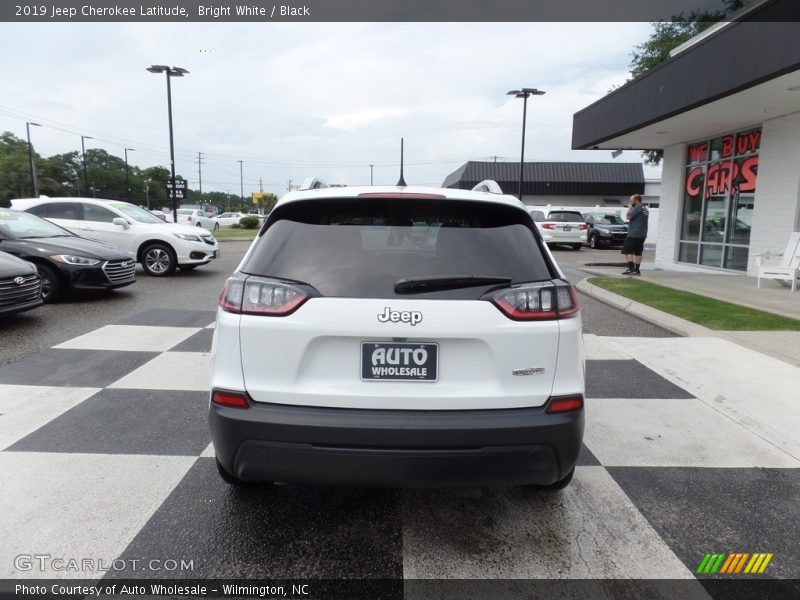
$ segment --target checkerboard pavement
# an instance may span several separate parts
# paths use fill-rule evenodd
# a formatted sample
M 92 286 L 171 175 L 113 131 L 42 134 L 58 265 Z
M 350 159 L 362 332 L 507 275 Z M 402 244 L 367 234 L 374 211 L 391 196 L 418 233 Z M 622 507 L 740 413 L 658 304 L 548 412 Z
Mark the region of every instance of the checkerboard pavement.
M 214 312 L 161 310 L 138 314 L 73 339 L 21 361 L 0 367 L 0 531 L 0 578 L 87 577 L 85 573 L 16 570 L 13 557 L 25 553 L 80 558 L 193 559 L 193 571 L 168 575 L 195 578 L 255 577 L 456 578 L 651 578 L 690 579 L 705 552 L 773 552 L 767 577 L 800 578 L 800 524 L 796 518 L 800 486 L 800 369 L 717 338 L 623 338 L 585 334 L 587 357 L 586 435 L 573 483 L 561 493 L 533 493 L 522 489 L 402 490 L 319 488 L 295 485 L 233 490 L 218 479 L 206 425 Z

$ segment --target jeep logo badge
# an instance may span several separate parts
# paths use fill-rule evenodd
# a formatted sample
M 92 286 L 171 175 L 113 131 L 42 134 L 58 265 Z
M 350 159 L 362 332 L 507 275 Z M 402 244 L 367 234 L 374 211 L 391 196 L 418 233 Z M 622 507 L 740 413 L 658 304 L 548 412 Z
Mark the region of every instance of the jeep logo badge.
M 391 307 L 385 307 L 383 314 L 378 314 L 377 317 L 378 321 L 382 323 L 390 322 L 395 323 L 409 323 L 414 326 L 423 320 L 423 314 L 419 311 L 394 311 L 389 308 Z

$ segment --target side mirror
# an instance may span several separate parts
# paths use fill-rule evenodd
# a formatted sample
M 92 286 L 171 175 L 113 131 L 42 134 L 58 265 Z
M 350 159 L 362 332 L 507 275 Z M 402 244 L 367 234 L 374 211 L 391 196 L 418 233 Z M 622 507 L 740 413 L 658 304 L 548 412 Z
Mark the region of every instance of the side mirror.
M 125 219 L 117 217 L 113 219 L 112 223 L 115 225 L 120 226 L 127 229 L 129 225 L 129 224 Z

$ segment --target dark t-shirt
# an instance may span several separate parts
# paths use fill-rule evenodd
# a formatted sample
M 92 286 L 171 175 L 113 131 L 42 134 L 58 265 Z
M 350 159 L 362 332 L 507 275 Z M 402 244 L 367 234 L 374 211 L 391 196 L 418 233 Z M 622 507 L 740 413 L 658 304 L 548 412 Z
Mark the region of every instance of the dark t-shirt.
M 648 230 L 649 211 L 647 207 L 640 203 L 630 210 L 629 212 L 628 237 L 637 238 L 646 239 Z

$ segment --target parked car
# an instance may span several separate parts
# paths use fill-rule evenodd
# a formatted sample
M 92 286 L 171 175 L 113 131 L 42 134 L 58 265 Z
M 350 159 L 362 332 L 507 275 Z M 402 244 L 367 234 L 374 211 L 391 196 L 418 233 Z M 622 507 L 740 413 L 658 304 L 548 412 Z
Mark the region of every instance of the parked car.
M 42 281 L 35 265 L 0 250 L 0 315 L 22 312 L 35 308 L 43 304 L 44 300 L 42 296 Z M 0 214 L 0 223 L 3 219 L 2 214 Z
M 165 276 L 171 274 L 178 266 L 183 270 L 190 270 L 208 263 L 219 256 L 219 246 L 212 234 L 202 229 L 163 221 L 148 211 L 128 203 L 100 199 L 78 198 L 41 198 L 12 200 L 12 206 L 47 219 L 69 230 L 74 234 L 108 243 L 126 252 L 128 256 L 141 263 L 146 274 L 153 276 Z
M 584 363 L 578 298 L 541 239 L 525 206 L 512 196 L 454 189 L 375 186 L 303 190 L 284 195 L 272 212 L 266 234 L 257 238 L 221 293 L 216 323 L 211 380 L 210 427 L 220 476 L 233 485 L 254 481 L 406 486 L 534 485 L 564 487 L 571 479 L 583 436 Z
M 549 245 L 563 244 L 570 246 L 578 251 L 587 240 L 588 225 L 584 221 L 583 217 L 580 212 L 568 210 L 557 210 L 531 209 L 531 215 L 539 230 L 544 241 Z
M 248 216 L 248 214 L 239 212 L 227 212 L 222 214 L 215 218 L 217 228 L 222 227 L 229 227 L 235 224 L 238 224 L 241 218 Z
M 219 229 L 219 224 L 215 221 L 213 217 L 208 216 L 204 210 L 198 209 L 178 209 L 177 212 L 178 223 L 201 227 L 210 230 Z
M 170 222 L 173 220 L 166 217 L 168 217 L 167 213 L 164 212 L 159 210 L 150 210 L 149 212 L 156 216 L 160 219 L 165 222 Z
M 583 215 L 588 226 L 587 243 L 591 248 L 596 248 L 600 246 L 605 246 L 622 245 L 627 237 L 628 229 L 627 224 L 619 215 L 600 212 L 586 213 Z
M 42 280 L 42 295 L 45 302 L 54 301 L 72 289 L 113 289 L 131 285 L 135 280 L 135 262 L 124 252 L 108 244 L 80 237 L 51 222 L 26 212 L 5 209 L 0 211 L 0 250 L 35 264 Z

